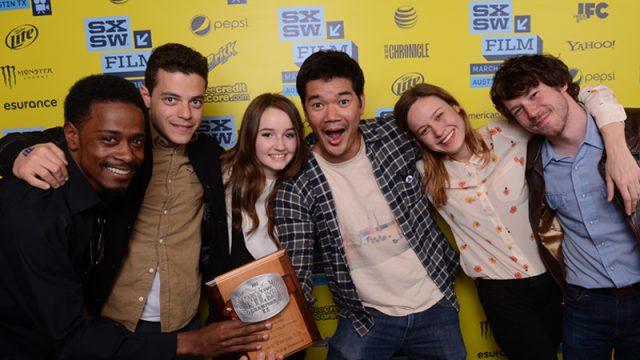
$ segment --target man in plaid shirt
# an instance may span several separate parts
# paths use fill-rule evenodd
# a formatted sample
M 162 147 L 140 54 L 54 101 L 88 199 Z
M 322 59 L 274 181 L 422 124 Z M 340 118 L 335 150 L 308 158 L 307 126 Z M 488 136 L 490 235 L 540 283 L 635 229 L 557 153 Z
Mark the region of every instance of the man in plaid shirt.
M 337 331 L 329 341 L 328 359 L 388 359 L 398 350 L 415 359 L 465 359 L 466 353 L 459 328 L 458 309 L 453 287 L 458 260 L 457 256 L 431 217 L 421 179 L 415 165 L 419 152 L 412 140 L 397 128 L 391 117 L 360 122 L 365 107 L 364 76 L 358 64 L 345 53 L 336 51 L 322 51 L 313 54 L 305 60 L 297 76 L 297 87 L 306 117 L 314 133 L 310 138 L 309 159 L 300 174 L 281 186 L 275 201 L 275 215 L 279 240 L 288 250 L 307 299 L 312 302 L 312 267 L 315 250 L 319 252 L 335 303 L 341 308 Z

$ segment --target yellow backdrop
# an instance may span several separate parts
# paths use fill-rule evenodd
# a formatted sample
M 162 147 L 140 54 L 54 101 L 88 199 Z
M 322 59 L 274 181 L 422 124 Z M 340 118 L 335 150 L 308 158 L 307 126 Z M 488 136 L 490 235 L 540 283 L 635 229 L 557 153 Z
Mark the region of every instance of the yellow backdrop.
M 571 67 L 575 80 L 583 86 L 603 83 L 614 89 L 619 100 L 626 106 L 640 107 L 640 48 L 638 18 L 640 3 L 633 1 L 587 2 L 549 0 L 471 1 L 370 0 L 366 1 L 321 0 L 192 0 L 183 2 L 162 0 L 0 0 L 0 68 L 2 75 L 0 86 L 0 134 L 56 126 L 63 122 L 63 100 L 70 86 L 81 77 L 93 73 L 116 73 L 139 84 L 151 49 L 166 42 L 182 42 L 208 56 L 210 67 L 204 121 L 200 130 L 216 136 L 225 147 L 232 147 L 243 111 L 251 99 L 262 92 L 281 92 L 299 104 L 294 85 L 296 72 L 306 56 L 320 49 L 332 48 L 345 51 L 358 60 L 365 72 L 366 116 L 371 117 L 391 109 L 402 91 L 418 82 L 435 83 L 451 91 L 463 104 L 476 126 L 482 126 L 495 112 L 487 98 L 492 76 L 500 62 L 511 55 L 525 53 L 549 53 L 560 57 Z M 504 358 L 496 345 L 477 300 L 473 282 L 461 275 L 455 287 L 461 303 L 461 322 L 469 359 Z M 334 329 L 337 312 L 320 272 L 314 289 L 320 300 L 313 310 L 323 336 L 330 336 Z M 326 350 L 322 343 L 308 351 L 308 359 L 322 359 Z

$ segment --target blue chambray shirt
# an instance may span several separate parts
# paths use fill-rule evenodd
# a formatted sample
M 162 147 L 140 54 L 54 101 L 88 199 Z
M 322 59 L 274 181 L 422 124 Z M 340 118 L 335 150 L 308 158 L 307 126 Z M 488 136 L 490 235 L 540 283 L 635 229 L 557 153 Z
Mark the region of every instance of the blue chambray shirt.
M 546 186 L 545 197 L 548 204 L 557 214 L 565 233 L 562 248 L 567 273 L 566 278 L 567 283 L 587 288 L 623 287 L 640 281 L 640 249 L 626 220 L 623 212 L 613 203 L 608 202 L 606 185 L 598 170 L 598 164 L 602 156 L 604 147 L 603 141 L 591 115 L 588 113 L 588 123 L 584 141 L 579 148 L 575 158 L 556 154 L 546 139 L 541 152 Z

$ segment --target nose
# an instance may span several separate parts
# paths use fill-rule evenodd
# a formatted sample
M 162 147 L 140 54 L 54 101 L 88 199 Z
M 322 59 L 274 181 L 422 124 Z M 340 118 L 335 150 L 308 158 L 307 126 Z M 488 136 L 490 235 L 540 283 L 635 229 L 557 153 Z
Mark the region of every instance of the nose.
M 531 119 L 535 119 L 535 118 L 537 115 L 537 106 L 533 103 L 527 103 L 523 105 L 523 108 L 527 116 Z
M 277 150 L 284 150 L 284 144 L 283 137 L 281 136 L 276 136 L 275 139 L 274 148 Z
M 431 128 L 433 133 L 436 138 L 439 138 L 443 136 L 444 134 L 444 130 L 445 126 L 444 125 L 439 123 L 440 122 L 434 122 L 431 124 Z
M 181 103 L 179 106 L 177 115 L 182 119 L 190 119 L 192 115 L 192 110 L 189 103 Z
M 134 150 L 132 149 L 130 144 L 126 142 L 122 142 L 118 147 L 115 155 L 116 159 L 125 163 L 131 163 L 134 159 L 135 158 L 134 154 Z

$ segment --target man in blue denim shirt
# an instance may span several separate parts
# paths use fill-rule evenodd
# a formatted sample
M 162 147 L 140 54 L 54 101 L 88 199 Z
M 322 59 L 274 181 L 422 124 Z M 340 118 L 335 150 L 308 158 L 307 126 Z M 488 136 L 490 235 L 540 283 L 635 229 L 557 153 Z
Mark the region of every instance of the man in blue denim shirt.
M 453 284 L 458 261 L 457 256 L 430 215 L 420 176 L 414 165 L 419 154 L 415 145 L 395 124 L 391 117 L 360 122 L 365 106 L 363 73 L 358 64 L 345 53 L 334 51 L 321 51 L 310 56 L 303 64 L 297 76 L 297 87 L 306 117 L 314 133 L 310 146 L 308 160 L 300 174 L 283 185 L 275 199 L 275 215 L 279 240 L 288 250 L 307 299 L 312 300 L 312 265 L 315 249 L 319 252 L 335 302 L 340 308 L 340 317 L 335 335 L 329 341 L 328 359 L 388 359 L 398 350 L 413 358 L 448 359 L 465 359 L 466 353 L 461 336 Z
M 552 273 L 556 265 L 555 277 L 564 285 L 565 304 L 563 316 L 563 354 L 566 359 L 610 359 L 614 348 L 616 359 L 637 359 L 640 352 L 640 248 L 634 230 L 634 224 L 626 215 L 621 205 L 607 201 L 607 185 L 599 172 L 599 163 L 604 154 L 603 140 L 591 116 L 577 101 L 578 85 L 571 82 L 572 78 L 566 65 L 552 56 L 534 55 L 513 58 L 505 62 L 496 74 L 491 92 L 494 104 L 503 115 L 516 121 L 527 130 L 537 135 L 529 141 L 527 177 L 531 191 L 530 218 L 537 237 L 545 245 L 554 243 L 552 237 L 545 237 L 547 218 L 543 212 L 555 212 L 564 232 L 564 237 L 552 226 L 561 249 L 551 261 L 543 255 Z M 628 172 L 637 172 L 637 165 L 632 162 Z M 637 137 L 638 130 L 626 129 Z M 621 106 L 611 110 L 620 112 Z

